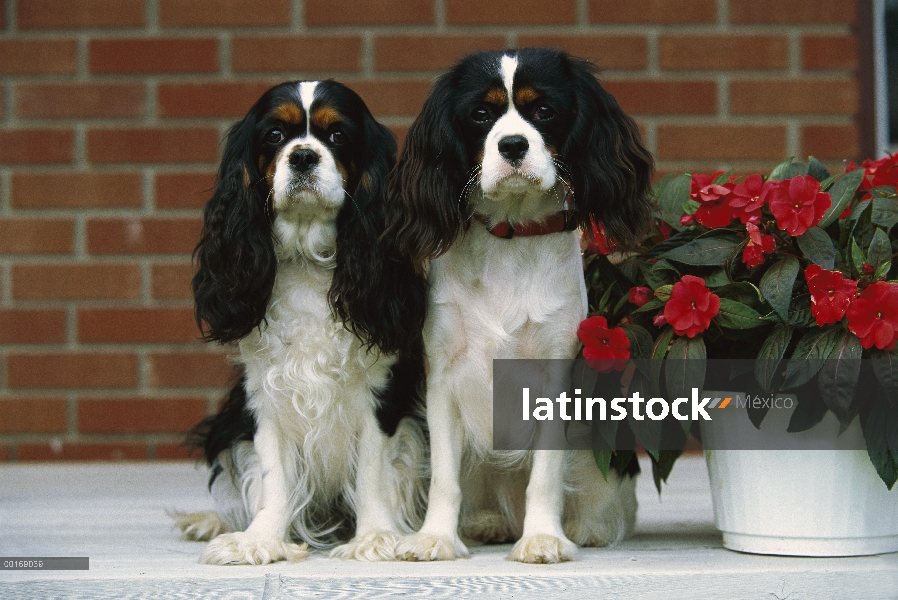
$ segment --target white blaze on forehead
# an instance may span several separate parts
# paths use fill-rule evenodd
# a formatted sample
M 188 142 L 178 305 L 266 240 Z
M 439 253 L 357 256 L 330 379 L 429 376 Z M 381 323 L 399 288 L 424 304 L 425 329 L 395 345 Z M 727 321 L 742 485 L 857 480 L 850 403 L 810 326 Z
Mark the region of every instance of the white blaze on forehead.
M 307 127 L 306 136 L 310 135 L 310 128 L 311 114 L 310 109 L 314 99 L 314 91 L 319 82 L 317 81 L 304 81 L 299 84 L 299 93 L 303 108 L 306 114 L 306 123 Z
M 516 57 L 503 54 L 500 67 L 504 84 L 506 89 L 509 103 L 509 107 L 513 107 L 513 81 L 518 62 Z

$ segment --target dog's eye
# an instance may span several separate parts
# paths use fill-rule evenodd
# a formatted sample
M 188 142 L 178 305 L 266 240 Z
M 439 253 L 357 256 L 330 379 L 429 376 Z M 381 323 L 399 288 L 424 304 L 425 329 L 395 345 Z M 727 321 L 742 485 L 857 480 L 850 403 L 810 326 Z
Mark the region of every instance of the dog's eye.
M 535 110 L 533 116 L 535 120 L 542 121 L 550 120 L 552 118 L 556 115 L 556 111 L 548 105 L 539 105 Z
M 264 138 L 264 141 L 270 144 L 277 144 L 283 141 L 285 137 L 282 131 L 278 129 L 273 129 L 267 133 Z
M 470 116 L 472 120 L 478 123 L 482 123 L 490 121 L 492 117 L 489 110 L 483 107 L 480 107 L 473 110 Z
M 336 130 L 332 132 L 329 138 L 332 143 L 336 145 L 341 145 L 346 143 L 349 141 L 349 137 L 346 133 L 341 130 Z

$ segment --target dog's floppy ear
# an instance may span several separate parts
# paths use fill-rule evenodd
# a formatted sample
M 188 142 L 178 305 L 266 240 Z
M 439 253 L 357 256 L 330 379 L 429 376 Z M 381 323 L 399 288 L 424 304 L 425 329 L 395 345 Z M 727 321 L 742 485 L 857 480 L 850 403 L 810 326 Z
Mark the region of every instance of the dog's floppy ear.
M 412 258 L 418 268 L 427 260 L 443 254 L 463 230 L 470 215 L 466 199 L 461 197 L 465 182 L 466 154 L 458 126 L 453 117 L 455 83 L 451 72 L 441 76 L 435 83 L 420 113 L 408 131 L 401 157 L 388 183 L 386 198 L 387 231 L 399 252 Z
M 415 339 L 423 324 L 424 282 L 415 272 L 410 260 L 398 258 L 381 237 L 385 226 L 384 197 L 387 178 L 396 161 L 396 143 L 391 132 L 364 110 L 365 149 L 364 168 L 351 198 L 347 199 L 337 218 L 337 244 L 336 265 L 328 299 L 336 316 L 365 343 L 388 353 L 399 352 Z
M 567 61 L 573 78 L 577 105 L 575 121 L 571 133 L 562 150 L 562 158 L 571 167 L 578 225 L 592 236 L 591 219 L 602 224 L 609 237 L 623 250 L 639 244 L 647 230 L 651 213 L 651 205 L 648 197 L 653 166 L 651 154 L 642 146 L 637 124 L 622 111 L 614 97 L 602 88 L 596 78 L 596 69 L 590 62 L 568 57 Z
M 233 126 L 228 133 L 213 195 L 206 205 L 201 239 L 194 252 L 198 270 L 192 281 L 195 304 L 195 316 L 205 341 L 230 342 L 244 337 L 263 321 L 275 280 L 276 261 L 267 186 L 253 159 L 253 147 L 255 120 L 255 107 L 241 122 Z

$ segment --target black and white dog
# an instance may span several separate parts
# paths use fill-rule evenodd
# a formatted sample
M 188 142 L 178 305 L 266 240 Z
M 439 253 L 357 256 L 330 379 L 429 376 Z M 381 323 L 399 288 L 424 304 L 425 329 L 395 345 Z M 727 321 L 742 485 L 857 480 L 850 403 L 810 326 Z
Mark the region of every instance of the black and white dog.
M 331 555 L 366 560 L 393 560 L 396 541 L 420 524 L 426 488 L 426 443 L 420 418 L 419 385 L 423 383 L 423 358 L 417 337 L 421 319 L 394 312 L 375 299 L 394 283 L 383 278 L 377 241 L 383 230 L 382 194 L 386 176 L 395 162 L 396 144 L 389 130 L 375 121 L 358 94 L 331 80 L 281 83 L 264 94 L 228 135 L 214 193 L 206 207 L 202 238 L 195 252 L 199 268 L 193 282 L 197 321 L 207 340 L 224 343 L 238 340 L 242 378 L 219 413 L 208 418 L 195 429 L 212 470 L 210 488 L 216 504 L 216 512 L 175 515 L 186 537 L 210 541 L 199 560 L 212 564 L 261 564 L 281 560 L 300 560 L 308 554 L 305 542 L 320 549 L 338 545 Z M 354 318 L 389 334 L 370 336 L 381 349 L 360 342 Z M 415 277 L 410 263 L 405 274 L 401 265 L 389 272 L 395 277 Z
M 387 236 L 396 255 L 411 258 L 429 285 L 424 340 L 429 367 L 427 378 L 427 419 L 430 432 L 432 477 L 426 519 L 419 532 L 400 541 L 396 557 L 411 560 L 451 559 L 469 554 L 460 537 L 482 541 L 518 541 L 509 558 L 525 562 L 557 562 L 575 558 L 579 545 L 606 545 L 622 539 L 635 525 L 635 473 L 613 474 L 605 482 L 588 451 L 493 452 L 492 447 L 492 362 L 493 358 L 568 359 L 578 354 L 577 328 L 588 312 L 578 228 L 591 233 L 593 220 L 623 249 L 636 244 L 648 225 L 652 158 L 641 144 L 637 126 L 597 82 L 593 65 L 548 48 L 471 54 L 436 81 L 422 111 L 410 129 L 402 154 L 387 186 Z M 378 299 L 392 306 L 402 299 Z

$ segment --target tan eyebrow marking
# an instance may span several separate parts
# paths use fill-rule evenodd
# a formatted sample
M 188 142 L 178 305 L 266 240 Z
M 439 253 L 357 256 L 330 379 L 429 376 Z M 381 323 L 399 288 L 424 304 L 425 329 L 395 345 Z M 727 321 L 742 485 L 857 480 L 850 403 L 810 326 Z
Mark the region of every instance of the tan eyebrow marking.
M 302 107 L 294 103 L 288 103 L 280 106 L 272 113 L 273 118 L 289 124 L 300 125 L 305 121 L 305 114 Z
M 538 91 L 531 87 L 525 86 L 518 90 L 515 95 L 515 102 L 519 105 L 525 105 L 537 99 L 540 95 Z
M 327 106 L 323 106 L 315 109 L 312 114 L 312 123 L 317 127 L 321 129 L 326 130 L 332 125 L 343 120 L 342 115 L 334 108 Z
M 493 88 L 488 91 L 482 100 L 487 103 L 499 106 L 506 106 L 508 101 L 507 93 L 504 89 L 498 88 Z

